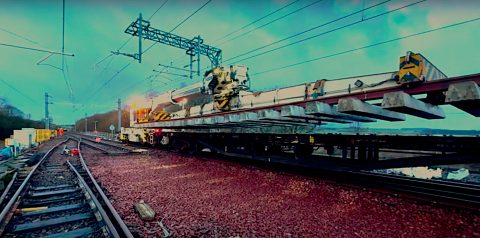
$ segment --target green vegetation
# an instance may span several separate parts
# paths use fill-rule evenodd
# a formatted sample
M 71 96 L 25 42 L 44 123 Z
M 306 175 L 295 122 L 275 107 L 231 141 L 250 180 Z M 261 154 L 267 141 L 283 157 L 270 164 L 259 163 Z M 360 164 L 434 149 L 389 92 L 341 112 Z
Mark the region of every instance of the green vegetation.
M 12 134 L 13 134 L 13 130 L 24 128 L 44 128 L 44 123 L 40 121 L 31 120 L 26 118 L 23 112 L 17 108 L 6 103 L 5 100 L 0 100 L 0 140 L 7 138 Z

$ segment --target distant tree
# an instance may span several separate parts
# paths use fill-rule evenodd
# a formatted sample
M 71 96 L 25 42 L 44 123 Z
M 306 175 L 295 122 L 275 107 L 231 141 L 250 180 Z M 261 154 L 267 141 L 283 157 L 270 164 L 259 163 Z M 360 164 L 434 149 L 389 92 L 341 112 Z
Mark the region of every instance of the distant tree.
M 7 103 L 9 102 L 4 98 L 0 98 L 0 139 L 8 138 L 9 136 L 13 134 L 13 130 L 24 128 L 43 128 L 44 126 L 43 122 L 39 121 L 32 120 L 24 118 L 24 114 L 21 110 Z
M 110 125 L 114 125 L 117 130 L 117 125 L 118 115 L 116 110 L 114 110 L 104 113 L 100 113 L 87 117 L 88 131 L 93 131 L 95 127 L 95 121 L 97 121 L 97 131 L 106 132 L 110 132 L 109 127 Z M 122 127 L 129 127 L 129 114 L 128 110 L 122 109 Z M 75 122 L 75 130 L 83 132 L 85 129 L 85 118 L 81 118 Z

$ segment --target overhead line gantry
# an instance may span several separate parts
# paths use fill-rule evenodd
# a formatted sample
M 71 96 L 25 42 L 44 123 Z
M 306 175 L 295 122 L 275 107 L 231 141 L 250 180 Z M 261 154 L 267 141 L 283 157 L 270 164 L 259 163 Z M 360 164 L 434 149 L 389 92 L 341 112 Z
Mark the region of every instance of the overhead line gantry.
M 124 33 L 139 37 L 139 53 L 134 55 L 129 55 L 136 59 L 141 63 L 142 50 L 141 45 L 141 40 L 146 39 L 178 48 L 186 50 L 186 54 L 190 56 L 190 78 L 192 78 L 193 66 L 193 62 L 197 61 L 197 76 L 200 77 L 200 56 L 203 55 L 209 57 L 212 66 L 219 66 L 222 61 L 222 50 L 218 48 L 205 44 L 203 40 L 199 35 L 190 40 L 186 38 L 175 34 L 157 29 L 152 27 L 149 21 L 143 19 L 141 13 L 138 18 L 127 27 Z M 192 58 L 196 56 L 196 61 Z

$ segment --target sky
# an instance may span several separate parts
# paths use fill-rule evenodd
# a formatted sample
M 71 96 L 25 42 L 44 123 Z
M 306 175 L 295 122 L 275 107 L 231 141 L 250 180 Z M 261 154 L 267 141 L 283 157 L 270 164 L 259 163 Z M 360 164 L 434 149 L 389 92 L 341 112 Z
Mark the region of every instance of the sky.
M 44 95 L 46 91 L 51 97 L 50 113 L 56 124 L 71 124 L 81 117 L 115 109 L 117 99 L 126 100 L 134 95 L 146 94 L 151 91 L 159 93 L 196 82 L 197 78 L 192 79 L 167 75 L 150 80 L 155 71 L 161 68 L 158 64 L 170 64 L 180 67 L 189 64 L 184 50 L 157 43 L 143 55 L 141 64 L 126 56 L 112 56 L 111 52 L 121 48 L 120 52 L 132 54 L 138 52 L 138 40 L 123 32 L 141 13 L 145 19 L 149 19 L 152 27 L 173 33 L 190 39 L 199 35 L 204 39 L 204 43 L 222 49 L 225 65 L 233 63 L 249 66 L 253 90 L 264 90 L 315 81 L 319 79 L 330 79 L 387 72 L 398 70 L 398 58 L 407 51 L 420 52 L 448 76 L 455 76 L 479 73 L 480 68 L 480 20 L 457 26 L 344 54 L 269 72 L 262 72 L 303 61 L 320 57 L 480 17 L 480 1 L 470 0 L 449 1 L 437 0 L 417 1 L 401 0 L 336 0 L 243 0 L 159 0 L 121 1 L 65 0 L 65 39 L 64 52 L 75 56 L 64 56 L 65 64 L 62 73 L 62 56 L 10 47 L 0 45 L 0 96 L 27 113 L 31 114 L 33 119 L 41 119 L 44 115 Z M 62 47 L 62 0 L 0 0 L 0 44 L 8 44 L 60 52 Z M 368 125 L 372 127 L 393 128 L 426 127 L 452 129 L 479 129 L 480 120 L 453 107 L 445 106 L 447 119 L 433 121 L 410 117 L 404 122 L 382 122 Z M 234 57 L 368 7 L 369 9 L 240 57 Z M 244 58 L 290 43 L 294 44 L 271 52 L 238 62 Z M 210 66 L 208 58 L 201 57 L 202 69 Z M 151 41 L 143 40 L 144 49 L 152 45 Z M 277 11 L 253 24 L 249 24 L 273 11 Z M 298 43 L 293 43 L 309 37 L 313 38 Z M 171 73 L 185 73 L 171 69 Z

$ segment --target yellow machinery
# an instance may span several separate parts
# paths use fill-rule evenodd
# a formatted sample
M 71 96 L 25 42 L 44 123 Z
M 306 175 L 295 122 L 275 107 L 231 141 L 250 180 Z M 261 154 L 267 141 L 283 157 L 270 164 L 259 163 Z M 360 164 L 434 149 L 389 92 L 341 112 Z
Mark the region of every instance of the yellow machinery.
M 217 67 L 212 70 L 212 74 L 213 78 L 209 85 L 210 90 L 212 90 L 214 96 L 215 106 L 218 110 L 227 111 L 231 110 L 230 102 L 233 96 L 236 96 L 238 93 L 237 84 L 238 86 L 238 80 L 233 79 L 232 74 L 235 72 L 230 72 L 230 70 L 226 70 L 222 67 Z
M 398 74 L 399 77 L 397 82 L 400 84 L 409 84 L 419 82 L 430 81 L 443 79 L 448 77 L 427 60 L 424 56 L 419 53 L 414 53 L 409 51 L 405 56 L 400 57 L 399 71 Z
M 149 121 L 149 114 L 151 110 L 151 108 L 141 108 L 135 111 L 135 118 L 138 123 L 150 122 Z
M 164 111 L 159 111 L 154 114 L 153 121 L 158 121 L 167 120 L 171 119 L 171 114 L 168 113 Z
M 36 137 L 35 141 L 38 143 L 41 143 L 45 141 L 49 140 L 52 134 L 52 130 L 46 129 L 36 129 Z

